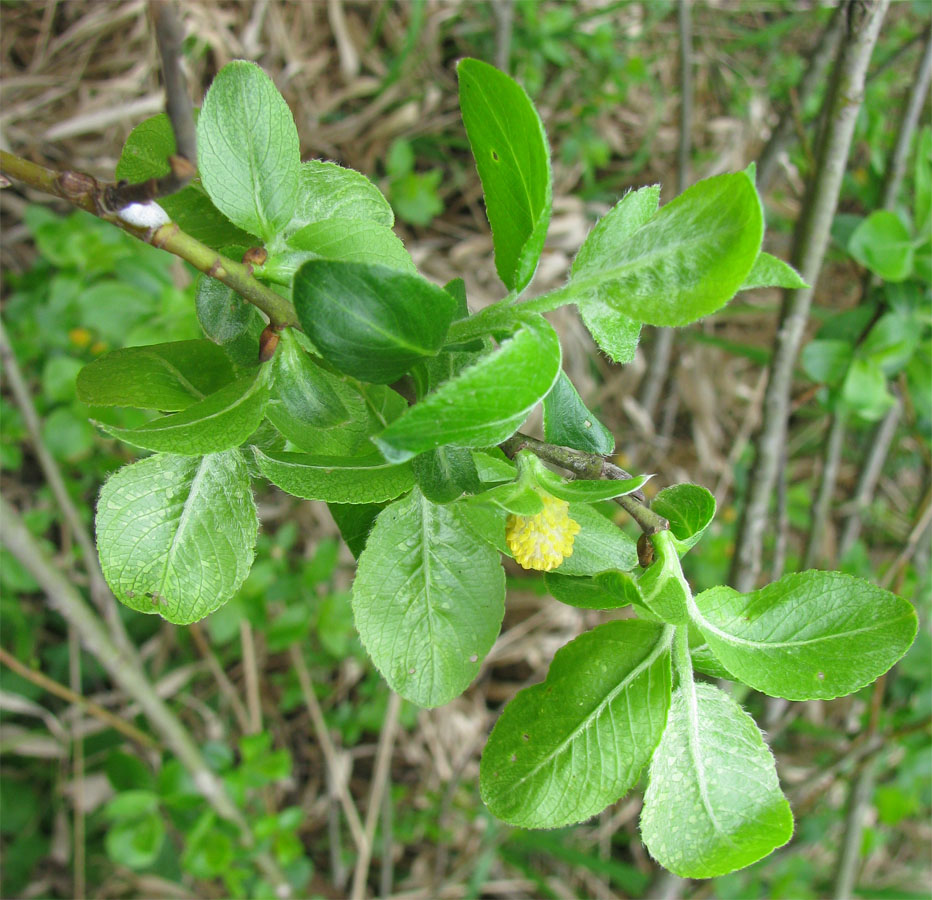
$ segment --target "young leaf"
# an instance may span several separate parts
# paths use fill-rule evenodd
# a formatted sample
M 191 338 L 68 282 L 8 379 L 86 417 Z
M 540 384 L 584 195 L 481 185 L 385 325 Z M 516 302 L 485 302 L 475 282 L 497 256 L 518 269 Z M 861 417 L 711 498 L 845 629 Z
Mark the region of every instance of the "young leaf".
M 885 210 L 876 210 L 860 223 L 849 240 L 848 251 L 857 261 L 884 280 L 894 282 L 903 281 L 912 273 L 914 249 L 910 233 L 896 214 Z
M 289 328 L 280 335 L 279 345 L 272 361 L 274 385 L 271 397 L 281 404 L 290 416 L 299 422 L 313 428 L 327 428 L 350 421 L 350 413 L 342 401 L 338 390 L 342 386 L 338 379 L 317 365 L 310 355 L 302 349 L 297 339 Z
M 99 426 L 109 434 L 135 446 L 147 449 L 196 456 L 222 451 L 239 446 L 253 433 L 262 421 L 269 394 L 264 369 L 238 379 L 180 412 L 158 418 L 137 428 L 122 428 L 106 425 Z
M 716 657 L 738 679 L 763 693 L 793 700 L 831 699 L 853 693 L 886 672 L 911 646 L 917 630 L 916 612 L 908 601 L 860 579 L 840 573 L 813 570 L 789 575 L 757 591 L 743 595 L 723 585 L 700 593 L 690 605 L 690 616 L 704 635 Z
M 780 789 L 773 757 L 754 721 L 727 694 L 709 684 L 691 682 L 675 690 L 664 733 L 651 762 L 649 780 L 641 816 L 641 835 L 652 856 L 669 871 L 686 878 L 707 878 L 722 875 L 753 863 L 787 842 L 793 834 L 792 812 Z
M 611 570 L 629 571 L 637 566 L 636 542 L 629 536 L 593 507 L 585 503 L 570 503 L 569 516 L 580 525 L 580 531 L 575 535 L 572 554 L 557 567 L 560 574 L 585 576 L 594 575 Z
M 197 125 L 198 165 L 203 184 L 216 207 L 236 225 L 268 242 L 277 236 L 292 221 L 298 194 L 300 158 L 298 134 L 291 112 L 270 78 L 254 63 L 238 60 L 227 64 L 216 76 L 205 97 Z
M 417 275 L 417 269 L 399 237 L 389 227 L 363 220 L 332 218 L 309 223 L 288 238 L 288 246 L 295 250 L 311 252 L 324 259 L 379 265 Z
M 651 503 L 651 510 L 668 519 L 675 546 L 680 553 L 684 553 L 697 543 L 714 517 L 716 506 L 714 497 L 706 488 L 693 484 L 683 483 L 666 488 L 658 493 Z
M 582 320 L 598 347 L 613 361 L 622 365 L 630 363 L 635 357 L 642 324 L 618 312 L 600 300 L 577 300 L 577 306 Z
M 109 478 L 101 492 L 96 515 L 96 534 L 102 570 L 117 599 L 139 612 L 157 613 L 176 625 L 195 622 L 226 603 L 239 588 L 251 568 L 259 525 L 245 463 L 238 449 L 197 458 L 158 454 L 120 469 Z
M 475 59 L 462 59 L 457 66 L 461 112 L 484 192 L 487 213 L 492 230 L 496 268 L 500 278 L 510 291 L 521 292 L 531 280 L 543 248 L 551 213 L 552 193 L 549 149 L 544 128 L 530 98 L 519 84 L 492 66 Z
M 614 450 L 615 441 L 612 434 L 585 406 L 567 375 L 561 370 L 559 377 L 543 402 L 544 435 L 547 442 L 601 455 L 610 455 Z
M 837 339 L 816 339 L 811 341 L 803 348 L 800 358 L 802 368 L 813 381 L 831 386 L 835 386 L 843 379 L 847 372 L 853 357 L 853 346 L 850 341 Z
M 216 250 L 235 245 L 249 246 L 255 241 L 248 233 L 238 228 L 215 207 L 197 179 L 178 192 L 158 198 L 157 202 L 174 222 L 187 234 Z M 115 174 L 117 179 L 137 183 L 166 175 L 170 172 L 169 156 L 177 153 L 173 128 L 167 115 L 162 113 L 143 121 L 131 131 L 125 143 Z
M 478 473 L 470 451 L 465 449 L 450 447 L 442 447 L 413 458 L 412 463 L 413 472 L 421 491 L 427 499 L 434 503 L 447 503 L 453 501 L 464 493 L 477 494 L 481 488 Z
M 610 480 L 604 479 L 593 480 L 581 479 L 565 481 L 555 473 L 543 469 L 538 476 L 539 483 L 552 495 L 569 502 L 579 502 L 592 503 L 630 494 L 640 489 L 650 479 L 651 475 L 643 475 L 625 479 Z
M 867 421 L 876 421 L 882 418 L 896 401 L 888 389 L 886 376 L 880 366 L 871 360 L 855 357 L 848 368 L 841 389 L 841 399 L 848 408 Z
M 221 345 L 228 345 L 247 333 L 252 325 L 260 319 L 258 310 L 223 283 L 205 275 L 200 275 L 197 281 L 195 292 L 195 303 L 197 318 L 206 336 L 215 343 Z
M 561 360 L 559 339 L 550 324 L 540 316 L 524 319 L 520 328 L 496 350 L 481 358 L 409 409 L 374 441 L 388 460 L 401 461 L 419 453 L 448 444 L 463 447 L 487 447 L 500 443 L 516 431 L 536 404 L 547 394 L 559 373 Z
M 440 349 L 456 308 L 456 300 L 442 289 L 422 278 L 382 266 L 321 260 L 311 260 L 303 264 L 295 276 L 293 293 L 295 307 L 302 327 L 324 358 L 340 371 L 365 381 L 386 384 L 396 380 L 417 360 L 436 354 Z
M 776 287 L 792 289 L 798 289 L 806 287 L 806 283 L 795 269 L 784 261 L 765 252 L 760 252 L 751 270 L 739 290 L 747 290 L 766 287 Z
M 669 531 L 662 531 L 651 536 L 650 540 L 654 548 L 654 561 L 640 576 L 638 583 L 644 605 L 663 621 L 673 624 L 682 624 L 688 621 L 687 605 L 690 597 L 690 591 L 684 580 L 678 554 L 676 539 Z
M 121 406 L 170 411 L 183 410 L 217 390 L 233 379 L 233 370 L 224 352 L 214 344 L 204 339 L 118 349 L 104 354 L 79 372 L 76 383 L 78 400 L 90 406 Z
M 641 602 L 641 594 L 637 583 L 627 572 L 609 571 L 590 577 L 569 576 L 558 572 L 546 572 L 543 577 L 548 590 L 555 599 L 572 606 L 585 609 L 613 609 Z
M 480 789 L 482 798 L 493 814 L 509 824 L 533 828 L 552 828 L 588 819 L 625 794 L 634 785 L 660 739 L 668 709 L 671 685 L 670 630 L 650 622 L 630 620 L 606 623 L 582 635 L 556 652 L 545 682 L 519 692 L 506 707 L 490 735 L 480 763 Z
M 301 164 L 299 174 L 299 194 L 294 215 L 287 229 L 289 234 L 311 223 L 332 219 L 350 219 L 367 222 L 390 228 L 394 225 L 394 214 L 391 206 L 376 186 L 367 178 L 357 171 L 339 166 L 335 163 L 318 160 L 309 160 Z
M 256 462 L 262 474 L 280 488 L 288 493 L 301 498 L 344 504 L 368 504 L 391 500 L 410 490 L 415 483 L 410 464 L 395 465 L 387 464 L 377 453 L 367 457 L 318 457 L 301 453 L 283 452 L 267 454 L 254 447 Z
M 573 297 L 591 298 L 596 291 L 599 299 L 630 318 L 658 326 L 684 325 L 717 311 L 735 294 L 750 272 L 759 252 L 763 231 L 763 216 L 757 191 L 745 172 L 710 177 L 687 189 L 621 243 L 600 242 L 598 252 L 587 253 L 580 262 L 574 264 L 571 280 L 566 290 Z
M 504 575 L 497 551 L 462 528 L 451 507 L 434 505 L 416 490 L 387 507 L 379 516 L 361 555 L 353 588 L 353 607 L 357 629 L 369 655 L 392 689 L 418 705 L 431 708 L 448 702 L 466 689 L 498 635 L 504 612 Z

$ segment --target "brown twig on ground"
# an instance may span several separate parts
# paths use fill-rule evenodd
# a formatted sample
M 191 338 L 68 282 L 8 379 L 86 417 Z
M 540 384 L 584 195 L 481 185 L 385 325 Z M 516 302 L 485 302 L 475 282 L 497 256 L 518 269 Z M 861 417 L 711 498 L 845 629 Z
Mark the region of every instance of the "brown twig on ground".
M 250 733 L 249 715 L 234 685 L 224 671 L 198 623 L 194 623 L 188 626 L 188 632 L 202 657 L 204 658 L 222 693 L 230 703 L 235 718 L 240 729 L 243 734 Z
M 810 287 L 785 293 L 764 402 L 764 422 L 758 437 L 746 504 L 742 512 L 730 576 L 731 585 L 743 593 L 753 589 L 761 569 L 763 541 L 771 497 L 786 433 L 790 391 L 795 363 L 828 240 L 862 96 L 867 66 L 890 0 L 848 0 L 844 7 L 845 28 L 826 106 L 823 133 L 817 152 L 818 162 L 809 194 L 809 201 L 799 221 L 794 237 L 793 263 Z

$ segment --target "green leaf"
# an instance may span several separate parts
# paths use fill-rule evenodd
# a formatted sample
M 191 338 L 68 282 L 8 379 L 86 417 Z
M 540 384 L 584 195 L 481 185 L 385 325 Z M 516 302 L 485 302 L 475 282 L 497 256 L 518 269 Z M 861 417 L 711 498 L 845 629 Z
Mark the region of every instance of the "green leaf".
M 569 516 L 580 525 L 580 532 L 575 536 L 572 554 L 563 561 L 558 568 L 558 573 L 566 575 L 594 575 L 611 570 L 628 571 L 637 566 L 637 554 L 635 541 L 593 507 L 585 503 L 570 503 Z
M 413 472 L 421 491 L 427 499 L 434 503 L 448 503 L 459 497 L 464 493 L 477 494 L 481 488 L 478 473 L 471 452 L 465 449 L 449 447 L 442 447 L 413 458 L 412 463 Z
M 324 358 L 339 370 L 367 382 L 389 383 L 398 379 L 416 361 L 435 354 L 440 350 L 456 308 L 456 300 L 441 288 L 422 278 L 382 266 L 320 260 L 311 260 L 303 264 L 295 276 L 293 293 L 295 307 L 303 329 Z
M 102 811 L 104 818 L 109 821 L 116 821 L 128 819 L 136 819 L 159 809 L 159 796 L 151 790 L 145 789 L 127 789 L 119 792 L 106 804 Z
M 569 576 L 558 572 L 545 572 L 544 582 L 552 596 L 559 601 L 578 608 L 589 609 L 613 609 L 641 602 L 640 590 L 636 581 L 625 572 L 609 571 L 590 577 Z
M 353 588 L 353 607 L 357 629 L 369 655 L 392 689 L 419 706 L 432 707 L 447 703 L 467 688 L 498 635 L 504 612 L 504 575 L 496 550 L 462 529 L 450 506 L 433 505 L 416 490 L 387 507 L 379 516 L 361 555 Z
M 174 222 L 187 234 L 217 250 L 233 245 L 249 246 L 255 241 L 252 236 L 234 225 L 211 202 L 199 180 L 195 180 L 177 193 L 158 198 L 157 202 Z M 169 174 L 170 168 L 168 157 L 176 153 L 174 132 L 167 114 L 161 113 L 142 122 L 132 130 L 125 143 L 115 173 L 117 179 L 137 183 Z
M 617 244 L 605 238 L 598 242 L 597 249 L 576 258 L 567 291 L 572 298 L 590 299 L 593 295 L 630 318 L 658 326 L 686 325 L 723 307 L 743 284 L 759 253 L 763 230 L 763 217 L 757 190 L 744 172 L 715 176 L 697 183 L 661 209 L 652 219 Z
M 270 78 L 254 63 L 238 60 L 228 64 L 218 73 L 206 94 L 197 124 L 198 165 L 203 184 L 216 207 L 238 226 L 268 242 L 277 236 L 292 221 L 298 194 L 300 157 L 297 131 L 291 112 Z
M 918 346 L 924 330 L 916 316 L 899 312 L 890 312 L 883 315 L 873 326 L 859 349 L 859 354 L 881 368 L 885 376 L 889 378 L 899 373 L 907 364 Z
M 262 421 L 269 394 L 267 383 L 266 368 L 240 378 L 179 412 L 158 418 L 137 428 L 123 428 L 101 424 L 101 428 L 109 434 L 135 446 L 151 450 L 194 456 L 218 452 L 239 446 L 256 430 Z
M 547 442 L 601 455 L 608 455 L 614 452 L 615 441 L 612 434 L 585 406 L 567 375 L 562 370 L 553 387 L 543 401 L 544 436 Z
M 385 504 L 338 504 L 332 503 L 327 505 L 341 535 L 354 557 L 358 559 L 365 546 L 370 532 L 378 515 L 384 508 Z
M 480 763 L 480 792 L 491 813 L 509 824 L 534 828 L 552 828 L 588 819 L 625 794 L 635 783 L 661 737 L 669 703 L 671 685 L 670 630 L 649 622 L 630 620 L 606 623 L 582 635 L 556 652 L 545 682 L 519 692 L 506 707 L 490 735 Z
M 882 279 L 895 282 L 904 280 L 910 276 L 913 268 L 913 246 L 910 232 L 895 213 L 884 210 L 876 210 L 863 220 L 851 236 L 848 245 L 848 252 L 859 262 Z
M 399 461 L 446 444 L 463 447 L 486 447 L 498 444 L 517 430 L 537 403 L 548 393 L 559 373 L 561 359 L 559 339 L 550 324 L 540 316 L 524 319 L 518 331 L 496 349 L 467 368 L 409 409 L 374 441 L 388 459 Z
M 682 624 L 688 621 L 687 607 L 690 597 L 690 591 L 684 579 L 679 559 L 677 540 L 670 531 L 661 531 L 649 537 L 654 548 L 654 559 L 650 567 L 643 571 L 638 580 L 643 604 L 663 621 L 673 624 Z
M 543 469 L 538 473 L 538 482 L 552 495 L 568 502 L 579 502 L 592 503 L 630 494 L 640 489 L 650 479 L 651 475 L 643 475 L 630 478 L 613 480 L 603 479 L 596 480 L 578 479 L 567 481 L 549 470 Z
M 671 486 L 659 492 L 651 502 L 651 509 L 668 520 L 676 548 L 681 553 L 686 552 L 699 541 L 707 527 L 713 520 L 716 508 L 715 498 L 707 489 L 698 485 L 685 483 Z
M 483 188 L 487 213 L 492 230 L 497 273 L 509 291 L 521 292 L 531 280 L 543 248 L 551 213 L 552 193 L 549 151 L 545 131 L 533 104 L 522 87 L 508 76 L 489 65 L 474 59 L 463 59 L 458 63 L 459 97 L 464 124 Z
M 635 357 L 642 324 L 618 312 L 600 300 L 588 301 L 577 300 L 577 306 L 582 320 L 598 347 L 613 361 L 619 364 L 629 364 Z
M 673 694 L 666 729 L 653 758 L 640 822 L 642 838 L 652 856 L 672 873 L 689 878 L 707 878 L 722 875 L 753 863 L 787 842 L 793 834 L 793 817 L 788 803 L 780 790 L 773 757 L 755 723 L 727 694 L 709 684 L 681 685 Z
M 887 380 L 881 367 L 869 359 L 855 358 L 847 370 L 841 389 L 841 398 L 846 406 L 867 421 L 876 421 L 882 418 L 896 401 L 889 391 L 887 385 Z
M 321 258 L 339 261 L 375 264 L 417 275 L 417 269 L 399 237 L 389 227 L 364 220 L 331 218 L 310 223 L 291 235 L 287 242 L 292 249 L 314 253 Z
M 291 233 L 308 224 L 331 219 L 350 219 L 367 222 L 390 228 L 394 225 L 394 215 L 391 206 L 376 186 L 367 178 L 357 171 L 339 166 L 335 163 L 318 160 L 310 160 L 300 164 L 298 198 L 293 218 L 286 232 Z
M 161 850 L 165 836 L 165 827 L 159 812 L 151 812 L 137 818 L 119 820 L 108 829 L 105 840 L 107 854 L 113 863 L 133 869 L 145 869 L 155 862 Z
M 853 351 L 851 341 L 836 339 L 816 339 L 811 341 L 803 348 L 800 359 L 803 370 L 813 381 L 834 387 L 844 378 L 853 357 Z
M 393 499 L 410 490 L 415 484 L 410 464 L 394 465 L 387 463 L 376 452 L 367 457 L 319 457 L 301 453 L 283 452 L 266 454 L 257 448 L 253 448 L 258 466 L 262 474 L 280 488 L 288 493 L 302 498 L 337 503 L 377 503 Z
M 758 288 L 773 287 L 792 289 L 800 289 L 808 286 L 799 274 L 792 266 L 780 259 L 762 251 L 758 256 L 752 268 L 739 290 L 744 291 Z
M 437 191 L 445 175 L 441 168 L 422 173 L 411 173 L 392 179 L 390 183 L 390 197 L 392 205 L 401 220 L 413 225 L 428 226 L 436 216 L 443 212 L 444 202 Z
M 916 613 L 907 601 L 868 582 L 840 573 L 811 570 L 786 576 L 760 590 L 743 595 L 723 585 L 700 593 L 690 605 L 690 616 L 702 632 L 716 656 L 735 677 L 763 693 L 793 700 L 831 699 L 854 692 L 886 672 L 911 646 L 917 629 Z
M 291 329 L 285 329 L 280 336 L 279 345 L 272 361 L 274 379 L 271 399 L 281 404 L 285 411 L 298 422 L 313 428 L 329 428 L 349 421 L 350 413 L 339 394 L 345 394 L 338 379 L 320 367 L 308 353 L 303 350 Z
M 259 523 L 242 454 L 234 450 L 198 458 L 158 454 L 130 465 L 114 473 L 103 486 L 97 508 L 96 533 L 102 571 L 115 596 L 124 604 L 143 613 L 158 613 L 172 623 L 186 624 L 199 620 L 228 601 L 244 581 L 252 563 Z
M 725 668 L 715 655 L 702 633 L 691 621 L 688 626 L 689 634 L 689 648 L 692 665 L 695 670 L 712 678 L 720 678 L 731 681 L 736 681 L 735 677 Z
M 195 303 L 197 318 L 206 336 L 215 343 L 221 345 L 229 344 L 247 333 L 253 323 L 259 320 L 258 310 L 226 285 L 205 275 L 199 275 L 195 291 Z
M 193 340 L 119 349 L 106 353 L 80 371 L 76 384 L 78 399 L 90 406 L 120 406 L 171 411 L 183 410 L 221 388 L 233 379 L 233 370 L 223 350 L 207 340 Z

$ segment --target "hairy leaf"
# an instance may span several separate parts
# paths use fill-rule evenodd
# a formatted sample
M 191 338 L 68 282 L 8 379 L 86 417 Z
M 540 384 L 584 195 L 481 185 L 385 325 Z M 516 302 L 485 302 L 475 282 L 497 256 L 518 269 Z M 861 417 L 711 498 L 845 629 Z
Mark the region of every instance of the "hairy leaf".
M 331 219 L 350 219 L 373 223 L 390 229 L 394 223 L 394 214 L 391 206 L 376 186 L 360 172 L 339 166 L 335 163 L 318 160 L 309 160 L 301 164 L 299 174 L 299 194 L 294 215 L 287 230 L 288 234 L 308 224 Z
M 296 250 L 311 252 L 323 259 L 379 265 L 417 275 L 417 270 L 409 254 L 401 240 L 390 228 L 380 224 L 358 219 L 331 218 L 309 223 L 288 238 L 288 246 Z
M 765 252 L 761 252 L 739 290 L 748 290 L 757 288 L 772 287 L 795 289 L 806 288 L 807 284 L 793 267 L 784 261 Z

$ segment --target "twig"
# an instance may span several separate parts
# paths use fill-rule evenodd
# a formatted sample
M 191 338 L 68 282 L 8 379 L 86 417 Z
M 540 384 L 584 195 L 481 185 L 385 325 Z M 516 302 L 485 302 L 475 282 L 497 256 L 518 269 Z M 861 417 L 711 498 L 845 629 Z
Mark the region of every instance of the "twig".
M 923 536 L 932 524 L 932 487 L 926 493 L 919 507 L 920 511 L 919 517 L 911 531 L 906 544 L 899 555 L 880 581 L 880 586 L 886 589 L 891 585 L 915 554 L 922 541 Z
M 498 69 L 506 73 L 510 73 L 510 61 L 514 11 L 514 0 L 499 0 L 491 5 L 496 18 L 495 41 L 495 64 Z
M 315 694 L 311 676 L 300 650 L 297 646 L 292 646 L 289 651 L 303 697 L 310 716 L 315 735 L 324 757 L 333 784 L 346 816 L 358 853 L 362 853 L 367 841 L 363 825 L 347 788 L 346 779 L 341 776 L 337 753 L 326 725 L 320 705 Z
M 835 490 L 846 434 L 847 415 L 840 405 L 830 417 L 829 433 L 824 445 L 821 476 L 815 501 L 812 508 L 810 528 L 804 556 L 803 569 L 809 569 L 817 563 L 824 545 L 825 531 L 828 523 L 831 501 Z
M 185 233 L 174 222 L 154 228 L 137 225 L 120 216 L 120 208 L 114 208 L 108 198 L 108 190 L 116 186 L 98 183 L 92 176 L 72 171 L 57 172 L 0 150 L 0 174 L 67 201 L 113 224 L 142 241 L 180 257 L 202 272 L 224 283 L 263 312 L 275 327 L 300 327 L 292 304 L 256 279 L 248 266 L 229 259 Z
M 72 860 L 74 897 L 81 898 L 85 897 L 86 871 L 86 832 L 84 792 L 85 763 L 83 738 L 78 732 L 75 722 L 71 730 L 72 765 L 73 771 L 73 801 Z M 70 688 L 75 694 L 80 694 L 81 686 L 81 649 L 75 627 L 68 625 L 69 674 Z
M 0 647 L 0 661 L 22 677 L 46 691 L 82 709 L 146 749 L 160 749 L 159 743 L 130 723 L 112 713 L 108 710 L 71 689 L 50 678 L 43 673 L 27 666 Z
M 240 623 L 240 634 L 243 662 L 249 723 L 248 733 L 256 734 L 262 731 L 262 714 L 259 675 L 254 637 L 251 625 L 245 617 Z
M 398 722 L 401 703 L 400 695 L 390 692 L 377 749 L 375 766 L 366 815 L 365 831 L 366 843 L 357 860 L 354 871 L 351 895 L 352 900 L 363 900 L 371 857 L 371 851 L 380 810 L 382 795 L 389 781 L 390 765 Z
M 589 479 L 602 478 L 620 480 L 631 478 L 629 473 L 600 456 L 561 446 L 546 443 L 519 432 L 500 445 L 502 450 L 511 457 L 524 448 L 539 458 Z M 650 534 L 669 529 L 669 522 L 638 501 L 637 496 L 645 497 L 642 492 L 634 492 L 614 499 L 635 520 L 645 533 Z
M 773 557 L 771 571 L 771 580 L 777 580 L 782 576 L 786 558 L 789 528 L 788 495 L 786 471 L 787 459 L 787 450 L 784 446 L 780 464 L 777 475 L 775 494 L 775 536 Z
M 58 571 L 9 503 L 0 496 L 0 540 L 33 576 L 46 594 L 50 604 L 78 633 L 85 648 L 94 655 L 117 685 L 140 706 L 155 730 L 190 774 L 196 787 L 220 817 L 232 823 L 238 830 L 241 844 L 249 849 L 256 845 L 249 823 L 231 800 L 222 783 L 208 766 L 198 746 L 186 728 L 154 690 L 143 671 L 126 659 L 111 638 L 104 624 L 62 573 Z M 266 851 L 258 851 L 253 858 L 282 900 L 292 896 L 291 887 L 275 861 Z
M 390 790 L 383 791 L 381 817 L 382 826 L 381 831 L 381 846 L 380 885 L 380 897 L 384 899 L 391 895 L 394 878 L 394 864 L 392 852 L 393 848 L 393 800 Z
M 839 559 L 843 559 L 859 536 L 863 520 L 863 516 L 871 501 L 885 461 L 897 429 L 902 412 L 902 404 L 898 399 L 896 403 L 888 412 L 872 435 L 866 460 L 863 464 L 853 500 L 853 506 L 845 522 L 839 544 L 838 555 Z
M 247 711 L 240 698 L 236 688 L 225 673 L 205 636 L 199 623 L 194 623 L 188 626 L 188 631 L 202 656 L 205 660 L 223 695 L 229 701 L 240 730 L 244 734 L 250 733 L 250 723 Z
M 116 642 L 125 656 L 137 660 L 136 651 L 126 632 L 115 600 L 102 574 L 96 549 L 89 533 L 66 487 L 59 465 L 44 443 L 40 420 L 29 389 L 20 369 L 14 350 L 7 337 L 4 326 L 0 319 L 0 354 L 10 390 L 21 412 L 40 467 L 73 538 L 80 548 L 84 567 L 90 581 L 90 591 L 93 602 L 104 618 Z
M 797 102 L 788 104 L 781 113 L 779 120 L 759 157 L 756 176 L 758 188 L 762 193 L 767 190 L 777 170 L 777 164 L 794 129 L 796 117 L 795 107 L 804 107 L 817 88 L 822 82 L 830 61 L 835 54 L 841 36 L 844 19 L 843 8 L 839 5 L 824 28 L 816 45 L 808 57 L 807 67 L 795 92 Z
M 800 219 L 794 237 L 793 263 L 810 287 L 786 292 L 765 394 L 763 424 L 756 443 L 755 461 L 749 482 L 748 496 L 741 518 L 730 577 L 731 585 L 743 593 L 754 588 L 760 571 L 763 539 L 769 506 L 786 432 L 789 401 L 793 370 L 806 323 L 819 271 L 826 248 L 863 92 L 865 74 L 889 0 L 848 0 L 844 7 L 845 27 L 826 108 L 824 135 L 817 152 L 818 162 L 809 194 L 810 199 Z

